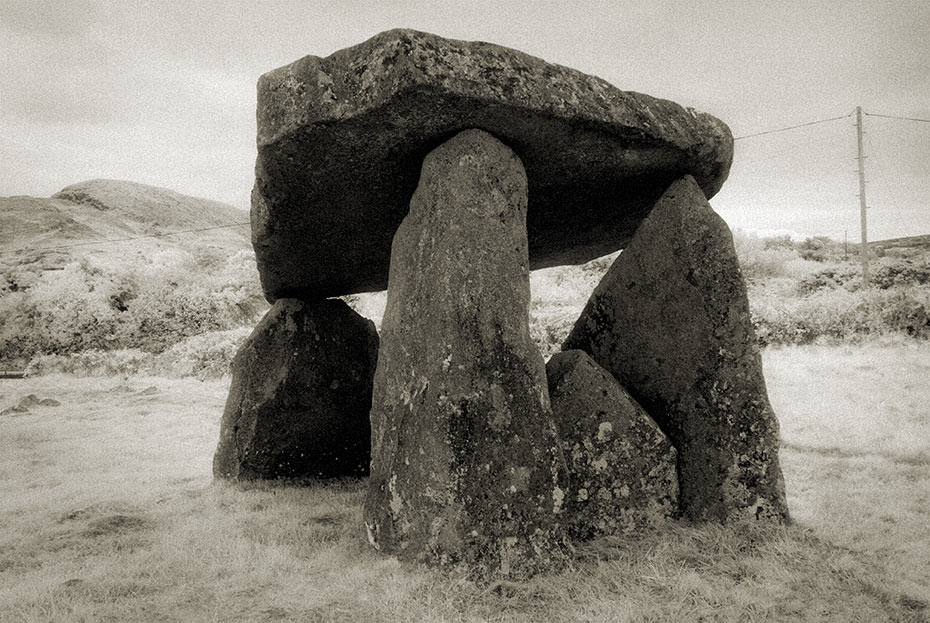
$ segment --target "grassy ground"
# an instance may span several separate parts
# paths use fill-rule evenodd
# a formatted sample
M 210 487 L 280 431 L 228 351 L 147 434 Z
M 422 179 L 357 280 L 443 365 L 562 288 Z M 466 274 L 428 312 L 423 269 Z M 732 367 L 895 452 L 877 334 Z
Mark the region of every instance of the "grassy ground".
M 930 344 L 840 347 L 798 347 L 766 351 L 764 359 L 771 398 L 782 423 L 782 459 L 795 525 L 786 528 L 669 526 L 667 530 L 632 538 L 597 541 L 579 548 L 573 569 L 526 584 L 481 586 L 399 563 L 369 550 L 361 523 L 362 483 L 348 482 L 302 488 L 268 487 L 241 490 L 212 483 L 210 464 L 228 382 L 134 377 L 75 378 L 61 375 L 0 382 L 0 411 L 30 394 L 59 401 L 61 406 L 35 405 L 0 418 L 0 621 L 318 621 L 929 621 L 930 617 L 930 389 Z

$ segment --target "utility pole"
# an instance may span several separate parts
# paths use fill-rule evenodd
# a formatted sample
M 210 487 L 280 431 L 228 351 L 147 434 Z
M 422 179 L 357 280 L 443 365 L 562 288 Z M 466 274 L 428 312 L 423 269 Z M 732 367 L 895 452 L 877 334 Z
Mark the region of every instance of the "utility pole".
M 860 212 L 861 240 L 860 254 L 862 263 L 863 277 L 863 285 L 864 289 L 869 289 L 869 254 L 867 232 L 867 225 L 864 164 L 863 145 L 862 114 L 861 107 L 857 106 L 856 110 L 857 128 L 858 162 Z

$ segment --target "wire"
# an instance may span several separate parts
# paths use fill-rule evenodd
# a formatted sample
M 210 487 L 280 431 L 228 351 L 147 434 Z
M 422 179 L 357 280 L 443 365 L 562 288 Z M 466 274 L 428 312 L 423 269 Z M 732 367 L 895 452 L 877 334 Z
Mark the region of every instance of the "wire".
M 913 121 L 920 122 L 930 123 L 930 119 L 926 119 L 909 117 L 900 116 L 888 115 L 873 113 L 864 112 L 865 115 L 873 117 L 879 117 L 892 119 Z
M 249 225 L 249 223 L 232 223 L 230 224 L 185 230 L 175 231 L 149 235 L 112 239 L 103 239 L 83 242 L 66 245 L 55 245 L 51 246 L 10 250 L 0 252 L 0 255 L 5 255 L 27 251 L 31 252 L 38 251 L 66 249 L 76 247 L 100 244 L 131 241 L 144 239 L 159 238 L 187 233 L 198 232 Z
M 843 119 L 848 118 L 852 113 L 845 114 L 846 115 L 799 124 L 771 130 L 763 131 L 734 138 L 733 141 L 786 131 L 814 125 Z

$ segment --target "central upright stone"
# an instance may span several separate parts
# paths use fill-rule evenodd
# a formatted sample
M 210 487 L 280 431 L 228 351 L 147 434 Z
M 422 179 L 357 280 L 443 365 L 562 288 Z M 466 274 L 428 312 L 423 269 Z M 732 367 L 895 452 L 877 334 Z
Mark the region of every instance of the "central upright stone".
M 381 346 L 373 388 L 371 479 L 365 505 L 365 520 L 372 545 L 405 559 L 450 566 L 462 564 L 472 573 L 519 578 L 558 566 L 567 547 L 561 522 L 565 469 L 550 408 L 544 362 L 528 331 L 529 280 L 526 224 L 527 180 L 522 162 L 508 147 L 480 129 L 463 131 L 427 155 L 409 211 L 393 238 L 387 305 L 382 323 Z

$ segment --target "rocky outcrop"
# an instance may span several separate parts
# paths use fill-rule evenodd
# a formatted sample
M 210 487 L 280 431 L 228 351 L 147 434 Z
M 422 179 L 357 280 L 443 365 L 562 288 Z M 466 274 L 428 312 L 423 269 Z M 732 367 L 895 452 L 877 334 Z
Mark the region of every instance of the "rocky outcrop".
M 759 352 L 753 334 L 746 292 L 728 227 L 709 205 L 698 183 L 687 176 L 670 186 L 595 290 L 562 348 L 584 350 L 609 371 L 655 419 L 678 450 L 680 503 L 684 516 L 696 520 L 750 517 L 780 520 L 788 517 L 778 456 L 778 423 L 768 401 Z
M 223 416 L 219 443 L 214 458 L 214 474 L 218 479 L 243 480 L 298 477 L 323 478 L 341 476 L 362 476 L 368 473 L 370 456 L 370 416 L 372 380 L 377 359 L 378 337 L 373 323 L 361 317 L 340 300 L 304 301 L 281 298 L 270 310 L 238 351 L 232 366 L 232 383 Z
M 514 150 L 525 166 L 529 190 L 527 225 L 531 268 L 586 261 L 622 248 L 665 188 L 674 180 L 691 173 L 709 198 L 726 179 L 732 156 L 731 131 L 716 118 L 665 100 L 621 90 L 596 77 L 493 44 L 451 40 L 413 30 L 392 30 L 324 58 L 309 56 L 263 75 L 258 84 L 258 155 L 252 203 L 252 234 L 264 290 L 269 300 L 291 296 L 317 298 L 384 289 L 387 283 L 392 236 L 407 212 L 425 154 L 458 132 L 472 127 L 487 130 Z
M 405 558 L 443 565 L 465 564 L 470 573 L 518 578 L 556 567 L 563 557 L 564 537 L 559 520 L 564 494 L 564 469 L 549 406 L 544 363 L 528 331 L 529 284 L 526 229 L 526 178 L 522 164 L 510 149 L 483 131 L 462 132 L 427 155 L 410 210 L 394 237 L 387 304 L 382 325 L 382 344 L 375 378 L 372 411 L 372 472 L 364 511 L 369 537 L 376 548 Z
M 583 351 L 571 350 L 554 354 L 546 365 L 552 410 L 568 469 L 566 497 L 564 505 L 565 523 L 573 537 L 582 539 L 630 532 L 640 528 L 658 525 L 677 513 L 678 484 L 675 449 L 653 420 L 612 377 Z

